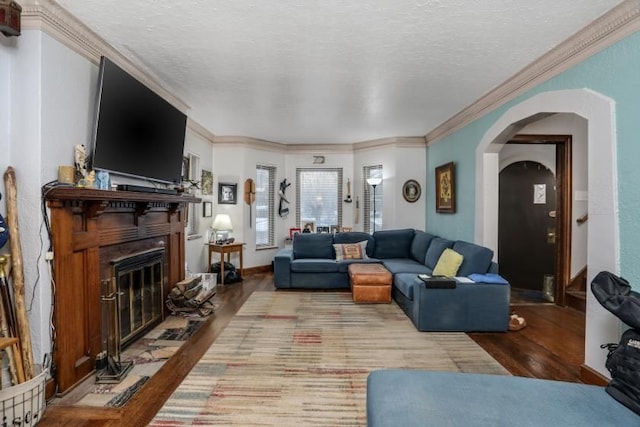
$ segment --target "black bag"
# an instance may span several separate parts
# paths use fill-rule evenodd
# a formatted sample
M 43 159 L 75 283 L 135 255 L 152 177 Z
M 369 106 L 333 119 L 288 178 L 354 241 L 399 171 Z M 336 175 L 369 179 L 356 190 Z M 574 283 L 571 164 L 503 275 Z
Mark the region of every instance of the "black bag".
M 636 329 L 640 329 L 640 293 L 632 290 L 627 280 L 606 271 L 602 271 L 596 275 L 591 284 L 591 288 L 594 295 L 601 305 L 629 326 Z
M 600 347 L 609 349 L 605 366 L 613 377 L 605 389 L 608 394 L 631 410 L 640 415 L 640 294 L 632 290 L 627 280 L 604 270 L 596 275 L 591 284 L 591 289 L 595 297 L 601 305 L 625 323 L 632 327 L 623 333 L 619 344 L 605 344 Z
M 609 352 L 605 366 L 611 374 L 612 378 L 605 389 L 608 394 L 631 410 L 640 415 L 640 331 L 634 329 L 630 329 L 623 333 L 619 344 L 608 344 L 601 347 L 608 348 Z
M 242 281 L 242 279 L 236 268 L 233 264 L 228 262 L 224 262 L 224 284 L 236 283 Z M 217 274 L 217 283 L 222 283 L 221 279 L 220 268 L 221 267 L 220 262 L 212 263 L 211 272 Z

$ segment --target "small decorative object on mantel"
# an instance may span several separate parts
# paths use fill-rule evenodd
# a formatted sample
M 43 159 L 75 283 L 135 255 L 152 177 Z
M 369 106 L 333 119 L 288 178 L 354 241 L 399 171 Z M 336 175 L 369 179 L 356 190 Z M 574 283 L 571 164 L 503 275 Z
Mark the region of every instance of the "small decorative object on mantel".
M 324 164 L 325 162 L 325 156 L 313 156 L 313 164 Z
M 21 15 L 22 7 L 17 2 L 9 0 L 0 0 L 0 30 L 6 37 L 15 36 L 20 36 L 21 30 Z
M 351 184 L 349 179 L 347 179 L 347 184 L 346 182 L 347 190 L 347 195 L 345 200 L 344 198 L 344 202 L 347 203 L 352 203 L 351 192 Z
M 410 203 L 414 203 L 420 198 L 421 194 L 421 188 L 419 184 L 416 180 L 411 179 L 406 181 L 403 186 L 402 191 L 403 196 L 406 201 Z
M 436 167 L 435 172 L 436 196 L 436 212 L 441 213 L 456 213 L 455 200 L 455 168 L 454 161 L 446 164 Z

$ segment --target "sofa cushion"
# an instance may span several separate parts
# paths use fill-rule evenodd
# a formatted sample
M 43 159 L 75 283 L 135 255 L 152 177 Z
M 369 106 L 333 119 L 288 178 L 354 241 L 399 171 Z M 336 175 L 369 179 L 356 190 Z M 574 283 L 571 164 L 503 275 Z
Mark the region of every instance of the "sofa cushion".
M 446 239 L 439 237 L 434 237 L 431 241 L 425 257 L 425 265 L 431 269 L 434 269 L 441 255 L 444 250 L 453 247 L 454 241 Z
M 340 244 L 355 243 L 363 241 L 367 241 L 366 252 L 368 257 L 373 257 L 374 252 L 375 242 L 371 234 L 363 232 L 341 232 L 335 234 L 333 241 L 334 244 Z
M 452 249 L 448 248 L 443 251 L 433 271 L 433 276 L 441 276 L 452 277 L 456 276 L 461 265 L 463 261 L 463 256 Z
M 338 272 L 343 273 L 347 273 L 348 271 L 348 266 L 355 263 L 364 264 L 377 263 L 381 263 L 381 261 L 377 259 L 373 258 L 365 258 L 367 259 L 353 260 L 349 260 L 337 261 L 336 263 L 338 267 Z
M 486 273 L 489 269 L 493 255 L 493 251 L 488 248 L 464 241 L 456 241 L 453 246 L 452 249 L 461 254 L 464 258 L 457 275 L 466 277 L 473 273 Z
M 338 264 L 332 259 L 299 259 L 291 262 L 291 271 L 298 273 L 321 273 L 338 272 Z
M 414 275 L 423 273 L 426 274 L 431 274 L 431 270 L 423 264 L 420 263 L 411 259 L 395 259 L 384 259 L 382 263 L 392 274 L 401 273 L 413 273 Z
M 431 241 L 435 236 L 420 230 L 415 230 L 415 234 L 410 248 L 410 255 L 412 259 L 421 263 L 425 263 L 424 262 L 429 245 Z
M 333 240 L 333 235 L 328 233 L 315 234 L 313 233 L 299 233 L 294 235 L 293 244 L 293 251 L 294 259 L 334 259 Z
M 413 240 L 415 232 L 413 229 L 401 229 L 397 230 L 390 230 L 378 231 L 373 234 L 373 237 L 375 241 L 374 257 L 379 259 L 394 258 L 409 258 L 411 244 Z
M 393 284 L 396 289 L 407 298 L 410 300 L 414 300 L 414 291 L 415 287 L 420 285 L 421 281 L 416 274 L 406 273 L 399 273 L 394 276 L 394 280 Z
M 334 250 L 336 255 L 335 259 L 338 261 L 353 259 L 357 259 L 359 260 L 368 258 L 366 252 L 367 240 L 355 243 L 333 244 Z

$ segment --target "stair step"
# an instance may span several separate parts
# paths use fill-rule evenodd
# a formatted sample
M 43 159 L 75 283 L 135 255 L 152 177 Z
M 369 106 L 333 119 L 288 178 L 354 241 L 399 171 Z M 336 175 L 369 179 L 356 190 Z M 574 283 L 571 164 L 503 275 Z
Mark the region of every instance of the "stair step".
M 586 292 L 584 291 L 567 290 L 565 296 L 565 300 L 566 306 L 573 308 L 582 312 L 586 312 Z

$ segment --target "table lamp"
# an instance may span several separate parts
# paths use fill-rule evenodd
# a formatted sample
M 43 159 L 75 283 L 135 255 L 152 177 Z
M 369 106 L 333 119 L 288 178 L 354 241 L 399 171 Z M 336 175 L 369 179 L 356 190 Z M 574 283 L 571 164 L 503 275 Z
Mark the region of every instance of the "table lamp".
M 214 230 L 215 242 L 219 242 L 220 240 L 227 241 L 228 237 L 230 231 L 233 231 L 233 227 L 230 218 L 228 214 L 217 214 L 211 227 Z

